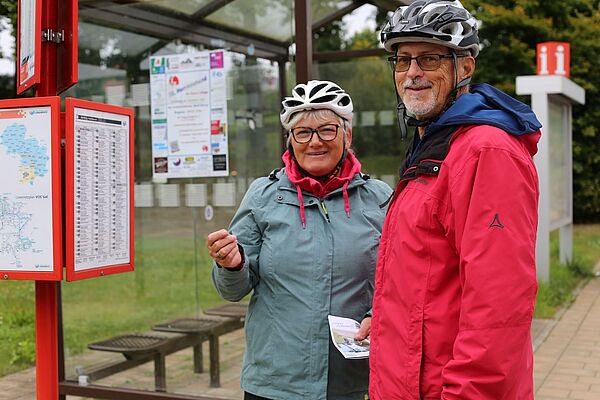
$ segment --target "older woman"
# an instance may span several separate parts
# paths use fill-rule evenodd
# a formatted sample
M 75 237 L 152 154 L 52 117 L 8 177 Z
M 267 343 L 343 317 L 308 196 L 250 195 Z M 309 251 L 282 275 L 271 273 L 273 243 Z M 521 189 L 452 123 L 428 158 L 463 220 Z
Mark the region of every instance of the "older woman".
M 219 293 L 227 300 L 238 301 L 252 291 L 246 323 L 246 349 L 241 379 L 246 399 L 292 400 L 299 399 L 364 399 L 368 381 L 368 360 L 345 359 L 331 344 L 327 318 L 329 314 L 363 321 L 357 338 L 368 336 L 375 267 L 386 202 L 392 190 L 384 183 L 361 173 L 361 165 L 349 149 L 352 142 L 352 102 L 350 96 L 335 83 L 324 81 L 311 81 L 294 87 L 292 95 L 282 102 L 281 122 L 288 132 L 288 149 L 282 156 L 285 167 L 255 181 L 248 190 L 228 230 L 212 232 L 207 239 L 208 252 L 214 260 L 213 281 Z

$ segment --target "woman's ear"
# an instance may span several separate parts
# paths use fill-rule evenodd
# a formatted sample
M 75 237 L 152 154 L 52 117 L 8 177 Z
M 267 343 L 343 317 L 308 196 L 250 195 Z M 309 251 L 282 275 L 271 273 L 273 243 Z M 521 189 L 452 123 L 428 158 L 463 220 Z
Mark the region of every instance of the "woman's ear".
M 348 127 L 347 129 L 346 127 L 346 139 L 345 144 L 346 142 L 345 149 L 345 150 L 349 150 L 351 146 L 352 140 L 352 127 Z

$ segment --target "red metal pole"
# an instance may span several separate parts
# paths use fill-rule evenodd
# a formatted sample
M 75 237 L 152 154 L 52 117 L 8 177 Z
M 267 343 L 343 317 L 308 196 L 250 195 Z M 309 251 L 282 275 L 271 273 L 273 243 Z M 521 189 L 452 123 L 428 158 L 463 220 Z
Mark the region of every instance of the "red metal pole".
M 36 400 L 58 400 L 58 328 L 57 297 L 59 282 L 47 281 L 36 281 Z M 51 42 L 43 42 L 41 52 L 41 73 L 40 82 L 36 89 L 35 96 L 53 96 L 57 94 L 57 78 L 56 61 L 57 53 L 56 44 Z M 58 29 L 57 6 L 57 0 L 43 0 L 42 5 L 42 30 L 52 29 L 55 33 Z M 35 33 L 41 35 L 42 31 Z

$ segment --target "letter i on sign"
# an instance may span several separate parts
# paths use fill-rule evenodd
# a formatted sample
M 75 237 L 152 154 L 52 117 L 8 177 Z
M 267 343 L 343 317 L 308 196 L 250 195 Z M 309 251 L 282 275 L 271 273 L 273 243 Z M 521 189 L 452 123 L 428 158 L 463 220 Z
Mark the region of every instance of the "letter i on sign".
M 541 46 L 540 49 L 538 56 L 539 68 L 538 74 L 541 75 L 549 75 L 548 66 L 547 47 L 545 46 Z
M 566 75 L 565 66 L 565 57 L 564 46 L 560 45 L 559 44 L 555 53 L 556 57 L 556 69 L 555 73 L 558 75 Z

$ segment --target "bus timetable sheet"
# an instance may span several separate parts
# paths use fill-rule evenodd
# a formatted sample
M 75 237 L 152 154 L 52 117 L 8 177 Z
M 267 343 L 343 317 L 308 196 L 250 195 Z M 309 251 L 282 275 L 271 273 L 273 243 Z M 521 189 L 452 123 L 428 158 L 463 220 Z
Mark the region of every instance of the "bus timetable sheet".
M 129 135 L 131 122 L 129 116 L 101 111 L 74 107 L 74 131 L 73 135 L 74 147 L 73 167 L 74 171 L 73 187 L 74 199 L 74 271 L 81 271 L 93 268 L 130 263 L 131 258 L 130 249 L 130 151 Z

